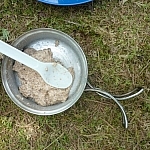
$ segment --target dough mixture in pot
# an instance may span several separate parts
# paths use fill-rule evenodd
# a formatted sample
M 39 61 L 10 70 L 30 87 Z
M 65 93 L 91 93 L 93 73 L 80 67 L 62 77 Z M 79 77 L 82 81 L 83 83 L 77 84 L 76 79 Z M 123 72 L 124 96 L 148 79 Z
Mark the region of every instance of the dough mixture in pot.
M 27 98 L 31 98 L 38 104 L 44 106 L 52 105 L 57 103 L 64 102 L 66 101 L 69 95 L 70 90 L 71 86 L 65 89 L 63 89 L 55 88 L 47 84 L 37 72 L 30 68 L 16 61 L 13 67 L 13 70 L 17 72 L 20 80 L 21 84 L 19 87 L 19 90 L 22 95 Z M 24 52 L 40 61 L 45 62 L 54 62 L 56 61 L 53 59 L 53 55 L 50 48 L 48 49 L 40 50 L 38 51 L 32 48 L 29 48 L 24 51 Z M 74 76 L 74 72 L 73 68 L 69 68 L 67 69 L 71 72 L 72 76 Z M 58 62 L 56 62 L 56 63 L 60 63 Z

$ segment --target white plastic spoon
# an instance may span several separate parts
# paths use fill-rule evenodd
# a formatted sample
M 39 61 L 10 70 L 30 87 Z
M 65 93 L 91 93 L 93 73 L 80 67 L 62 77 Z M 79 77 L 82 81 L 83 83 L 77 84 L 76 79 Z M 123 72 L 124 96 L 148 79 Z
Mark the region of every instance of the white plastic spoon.
M 54 87 L 59 88 L 66 88 L 70 86 L 72 82 L 72 76 L 70 72 L 64 67 L 61 64 L 52 62 L 48 63 L 45 63 L 41 62 L 34 58 L 17 49 L 10 45 L 0 40 L 0 52 L 5 55 L 27 66 L 33 69 L 38 72 L 46 83 Z

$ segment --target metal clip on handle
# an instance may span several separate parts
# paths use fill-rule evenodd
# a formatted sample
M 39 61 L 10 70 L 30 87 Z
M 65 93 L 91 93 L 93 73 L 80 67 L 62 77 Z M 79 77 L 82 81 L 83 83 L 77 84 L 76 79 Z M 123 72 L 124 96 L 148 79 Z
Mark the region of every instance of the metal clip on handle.
M 95 92 L 99 95 L 105 98 L 111 99 L 117 104 L 121 111 L 123 116 L 123 125 L 126 129 L 128 127 L 128 123 L 127 116 L 124 109 L 120 103 L 119 104 L 119 100 L 126 100 L 130 98 L 132 98 L 138 95 L 142 92 L 143 92 L 144 89 L 140 87 L 135 89 L 132 91 L 128 93 L 121 95 L 112 95 L 107 92 L 103 91 L 102 90 L 98 88 L 94 88 L 88 81 L 87 83 L 87 87 L 86 85 L 85 91 L 91 91 Z

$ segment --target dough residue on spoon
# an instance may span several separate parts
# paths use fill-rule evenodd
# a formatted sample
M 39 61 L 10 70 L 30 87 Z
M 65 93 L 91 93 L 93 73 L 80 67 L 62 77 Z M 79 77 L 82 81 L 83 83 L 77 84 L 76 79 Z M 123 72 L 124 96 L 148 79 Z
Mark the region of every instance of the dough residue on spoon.
M 66 101 L 69 95 L 70 90 L 71 86 L 65 89 L 61 89 L 53 87 L 47 84 L 37 72 L 30 68 L 16 61 L 13 67 L 13 70 L 17 72 L 20 80 L 21 84 L 19 87 L 19 90 L 22 95 L 27 98 L 31 98 L 38 104 L 44 106 L 52 105 L 57 103 L 64 102 Z M 40 50 L 38 51 L 32 48 L 29 48 L 24 51 L 24 52 L 38 60 L 44 62 L 55 62 L 54 58 L 53 60 L 53 55 L 50 48 L 48 49 Z M 72 67 L 70 68 L 68 68 L 73 77 L 74 75 L 74 71 Z M 58 63 L 57 61 L 56 63 Z

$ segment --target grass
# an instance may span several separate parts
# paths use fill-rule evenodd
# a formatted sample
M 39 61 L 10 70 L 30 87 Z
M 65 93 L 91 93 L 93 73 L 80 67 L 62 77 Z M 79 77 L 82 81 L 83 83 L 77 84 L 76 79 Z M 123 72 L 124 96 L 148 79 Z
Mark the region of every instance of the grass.
M 67 7 L 61 7 L 48 5 L 31 0 L 9 0 L 5 0 L 0 3 L 0 39 L 10 43 L 18 36 L 25 32 L 35 28 L 48 27 L 60 30 L 68 34 L 76 40 L 81 46 L 87 58 L 89 70 L 89 81 L 95 86 L 111 92 L 119 94 L 127 92 L 138 86 L 143 86 L 145 90 L 142 94 L 135 98 L 122 102 L 128 116 L 129 121 L 129 125 L 128 129 L 123 129 L 120 111 L 114 103 L 92 93 L 84 92 L 78 102 L 68 110 L 59 114 L 51 116 L 39 116 L 28 113 L 17 107 L 9 98 L 4 90 L 2 83 L 0 82 L 0 144 L 1 150 L 149 150 L 150 144 L 150 35 L 150 4 L 149 0 L 140 1 L 136 0 L 128 0 L 122 5 L 117 1 L 102 1 L 102 4 L 97 0 L 94 1 L 93 8 L 93 12 L 87 4 L 81 6 Z

